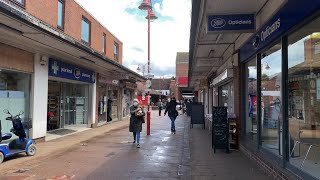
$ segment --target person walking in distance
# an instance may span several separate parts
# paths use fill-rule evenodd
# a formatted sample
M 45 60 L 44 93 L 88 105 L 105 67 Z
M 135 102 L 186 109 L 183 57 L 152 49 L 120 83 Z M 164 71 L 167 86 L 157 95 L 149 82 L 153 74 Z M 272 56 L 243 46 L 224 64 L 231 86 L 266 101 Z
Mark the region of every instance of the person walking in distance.
M 162 104 L 161 98 L 158 103 L 159 115 L 160 116 L 161 116 L 161 112 L 163 107 L 163 102 Z
M 137 148 L 140 148 L 140 133 L 142 130 L 142 122 L 143 124 L 145 114 L 142 107 L 139 106 L 139 101 L 138 99 L 134 99 L 133 102 L 133 106 L 130 107 L 130 113 L 131 115 L 130 120 L 129 131 L 133 133 L 134 140 L 133 143 L 137 143 Z
M 171 132 L 175 134 L 176 132 L 175 125 L 175 121 L 178 115 L 178 110 L 177 112 L 176 107 L 178 104 L 176 101 L 175 97 L 173 97 L 169 100 L 171 101 L 167 104 L 166 109 L 164 113 L 165 116 L 168 112 L 168 115 L 171 121 Z

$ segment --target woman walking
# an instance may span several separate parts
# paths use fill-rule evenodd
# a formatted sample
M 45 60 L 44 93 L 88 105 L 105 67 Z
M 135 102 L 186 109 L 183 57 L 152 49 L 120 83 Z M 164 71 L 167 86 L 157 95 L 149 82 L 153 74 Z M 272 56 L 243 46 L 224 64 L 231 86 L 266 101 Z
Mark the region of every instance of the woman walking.
M 175 134 L 176 133 L 175 126 L 175 122 L 176 118 L 178 115 L 178 110 L 177 112 L 176 107 L 178 104 L 176 101 L 175 97 L 172 97 L 169 103 L 166 108 L 166 109 L 164 113 L 164 115 L 166 115 L 168 111 L 168 115 L 171 121 L 171 132 Z
M 145 112 L 144 114 L 143 108 L 139 107 L 139 101 L 138 99 L 134 99 L 133 102 L 133 106 L 130 107 L 130 113 L 131 113 L 129 129 L 130 132 L 134 132 L 133 133 L 134 140 L 133 143 L 137 143 L 137 148 L 140 148 L 140 133 L 142 130 L 142 124 L 144 120 Z

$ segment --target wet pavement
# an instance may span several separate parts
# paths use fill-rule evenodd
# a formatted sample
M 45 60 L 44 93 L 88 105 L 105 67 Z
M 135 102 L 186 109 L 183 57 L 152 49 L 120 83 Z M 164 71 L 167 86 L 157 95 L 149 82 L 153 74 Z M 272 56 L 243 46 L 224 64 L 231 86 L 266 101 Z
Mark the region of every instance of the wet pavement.
M 235 151 L 229 154 L 222 152 L 214 154 L 211 148 L 211 139 L 208 132 L 196 127 L 190 130 L 189 120 L 186 116 L 182 115 L 177 118 L 176 127 L 177 133 L 173 135 L 170 131 L 170 119 L 166 116 L 158 116 L 156 110 L 152 114 L 151 135 L 146 137 L 146 124 L 144 124 L 139 150 L 133 142 L 132 134 L 128 132 L 128 128 L 116 130 L 104 133 L 94 138 L 71 147 L 63 153 L 53 155 L 42 161 L 26 163 L 21 164 L 12 169 L 0 174 L 3 174 L 2 179 L 9 176 L 20 176 L 20 179 L 91 179 L 95 180 L 104 179 L 113 179 L 117 180 L 128 179 L 227 179 L 269 179 L 256 165 L 239 152 Z M 19 172 L 17 169 L 24 170 Z

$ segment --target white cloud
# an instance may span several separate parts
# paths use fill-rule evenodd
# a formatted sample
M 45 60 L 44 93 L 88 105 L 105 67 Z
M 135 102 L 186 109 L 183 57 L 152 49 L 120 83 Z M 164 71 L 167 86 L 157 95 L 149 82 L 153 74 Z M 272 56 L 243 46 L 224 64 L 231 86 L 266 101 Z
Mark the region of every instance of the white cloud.
M 139 20 L 138 16 L 146 17 L 146 13 L 139 11 L 138 6 L 143 1 L 137 0 L 75 0 L 80 4 L 98 20 L 102 24 L 124 43 L 123 52 L 123 64 L 136 72 L 137 63 L 147 63 L 147 20 L 143 21 Z M 190 16 L 191 10 L 191 0 L 163 0 L 161 6 L 158 2 L 154 4 L 154 10 L 159 19 L 151 23 L 151 47 L 150 51 L 151 55 L 151 67 L 157 67 L 157 71 L 154 75 L 166 75 L 164 73 L 171 76 L 176 73 L 174 71 L 168 74 L 167 69 L 175 69 L 176 52 L 188 51 L 189 47 Z M 130 14 L 125 10 L 128 8 L 137 9 L 136 14 Z

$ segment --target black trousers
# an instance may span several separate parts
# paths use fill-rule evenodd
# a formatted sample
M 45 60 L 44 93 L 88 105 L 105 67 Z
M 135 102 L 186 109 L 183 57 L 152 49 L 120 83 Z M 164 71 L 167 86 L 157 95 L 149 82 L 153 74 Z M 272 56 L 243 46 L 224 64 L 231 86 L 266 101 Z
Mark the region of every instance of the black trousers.
M 161 116 L 161 111 L 163 110 L 159 109 L 159 116 Z
M 136 141 L 136 132 L 133 132 L 134 141 Z

